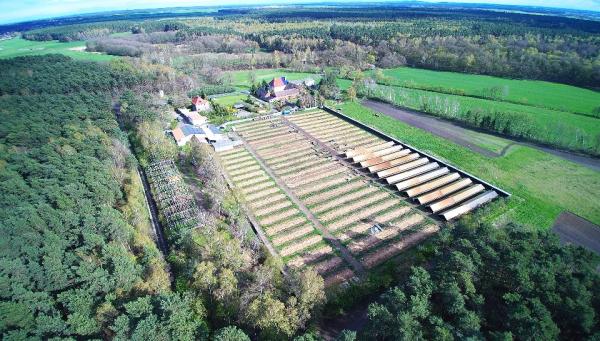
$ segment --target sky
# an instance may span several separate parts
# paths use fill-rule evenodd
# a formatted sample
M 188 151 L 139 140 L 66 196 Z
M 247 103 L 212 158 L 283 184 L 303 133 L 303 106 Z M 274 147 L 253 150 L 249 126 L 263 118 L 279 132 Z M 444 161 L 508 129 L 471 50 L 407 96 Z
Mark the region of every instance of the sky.
M 114 10 L 190 6 L 228 5 L 233 4 L 256 5 L 281 4 L 289 3 L 292 1 L 278 0 L 221 0 L 217 1 L 203 0 L 84 0 L 0 0 L 0 24 L 12 23 L 29 20 L 46 18 L 83 13 L 88 13 Z M 482 3 L 542 6 L 600 11 L 600 0 L 471 0 L 445 0 L 445 2 Z M 293 3 L 323 2 L 323 0 L 297 0 Z M 439 2 L 436 0 L 424 0 L 432 2 Z M 354 0 L 358 2 L 364 0 Z

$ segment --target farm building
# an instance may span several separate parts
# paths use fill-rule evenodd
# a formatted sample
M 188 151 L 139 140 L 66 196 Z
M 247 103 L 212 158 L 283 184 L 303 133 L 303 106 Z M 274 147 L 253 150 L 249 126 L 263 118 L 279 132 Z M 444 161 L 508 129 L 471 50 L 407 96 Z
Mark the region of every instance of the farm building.
M 200 142 L 209 143 L 213 143 L 219 141 L 225 141 L 229 138 L 217 127 L 211 124 L 206 124 L 199 127 L 193 125 L 187 124 L 181 124 L 171 131 L 171 133 L 176 141 L 178 146 L 183 146 L 189 142 L 193 138 L 191 137 L 196 137 Z
M 208 119 L 207 117 L 201 115 L 194 111 L 190 111 L 189 109 L 184 108 L 180 108 L 176 110 L 178 111 L 178 113 L 183 116 L 188 123 L 196 126 L 200 126 L 207 123 Z
M 258 96 L 263 100 L 267 102 L 286 101 L 295 99 L 299 96 L 300 92 L 297 86 L 291 82 L 287 81 L 285 77 L 276 77 L 268 84 L 267 88 L 262 88 L 258 90 Z
M 209 111 L 211 108 L 210 103 L 206 100 L 199 96 L 194 96 L 192 99 L 192 111 Z
M 181 124 L 171 131 L 171 132 L 178 146 L 184 146 L 188 142 L 195 136 L 200 141 L 206 142 L 206 136 L 204 132 L 201 128 L 188 124 Z

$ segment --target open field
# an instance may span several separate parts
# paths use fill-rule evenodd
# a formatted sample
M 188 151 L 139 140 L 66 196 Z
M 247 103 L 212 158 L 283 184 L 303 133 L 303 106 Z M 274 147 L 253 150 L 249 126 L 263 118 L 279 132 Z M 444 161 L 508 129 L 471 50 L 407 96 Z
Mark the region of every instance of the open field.
M 351 117 L 391 135 L 424 151 L 448 161 L 475 175 L 479 176 L 508 191 L 513 195 L 508 201 L 508 214 L 518 222 L 541 228 L 549 228 L 560 213 L 565 210 L 571 211 L 597 224 L 600 223 L 600 173 L 532 148 L 520 145 L 511 147 L 504 157 L 488 158 L 468 149 L 384 115 L 375 116 L 373 111 L 359 104 L 348 102 L 341 106 L 342 112 Z M 492 211 L 491 216 L 497 216 L 505 213 Z
M 103 54 L 86 52 L 80 49 L 85 48 L 85 42 L 78 41 L 74 42 L 64 43 L 56 41 L 31 41 L 20 38 L 15 38 L 11 39 L 0 41 L 0 59 L 22 56 L 50 54 L 54 53 L 66 55 L 75 59 L 97 61 L 105 61 L 113 59 L 118 57 Z
M 237 103 L 239 102 L 243 102 L 247 97 L 247 95 L 243 94 L 230 94 L 232 95 L 219 96 L 212 98 L 214 102 L 224 106 L 232 106 Z
M 368 97 L 376 98 L 397 105 L 424 112 L 486 130 L 532 141 L 596 155 L 600 154 L 600 140 L 598 140 L 600 129 L 600 119 L 592 117 L 561 111 L 498 101 L 456 95 L 442 94 L 430 91 L 418 90 L 393 86 L 378 85 L 370 91 Z
M 248 70 L 234 71 L 228 72 L 231 76 L 233 86 L 239 89 L 248 90 L 251 85 L 249 73 L 254 72 L 258 82 L 269 81 L 276 77 L 285 76 L 289 80 L 297 80 L 310 77 L 316 81 L 320 80 L 321 76 L 313 73 L 297 72 L 291 72 L 284 69 L 258 69 L 254 70 Z
M 389 84 L 408 88 L 437 91 L 453 94 L 463 94 L 468 96 L 489 97 L 493 95 L 491 89 L 495 88 L 497 94 L 493 97 L 498 101 L 505 101 L 543 108 L 547 108 L 574 113 L 592 114 L 594 110 L 600 106 L 600 92 L 568 85 L 542 81 L 526 80 L 517 80 L 488 76 L 436 71 L 405 67 L 391 69 L 384 69 L 383 74 L 388 77 Z

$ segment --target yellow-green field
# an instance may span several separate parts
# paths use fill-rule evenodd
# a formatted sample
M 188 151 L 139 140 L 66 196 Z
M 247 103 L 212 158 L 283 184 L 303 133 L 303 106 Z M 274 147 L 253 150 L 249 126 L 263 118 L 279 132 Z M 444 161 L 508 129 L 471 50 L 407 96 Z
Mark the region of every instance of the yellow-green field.
M 215 97 L 212 99 L 214 102 L 224 106 L 232 106 L 237 103 L 239 102 L 243 102 L 247 97 L 247 95 L 243 94 L 233 94 L 231 95 L 230 95 Z

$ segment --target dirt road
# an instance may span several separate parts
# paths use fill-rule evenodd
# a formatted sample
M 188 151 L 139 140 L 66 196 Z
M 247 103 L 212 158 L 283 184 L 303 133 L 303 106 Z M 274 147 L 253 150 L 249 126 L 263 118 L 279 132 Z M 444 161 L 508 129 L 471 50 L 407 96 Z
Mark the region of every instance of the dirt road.
M 515 145 L 523 145 L 543 151 L 594 170 L 600 171 L 600 159 L 559 150 L 526 142 L 519 141 L 503 136 L 502 138 L 513 141 L 498 153 L 494 152 L 476 145 L 472 139 L 472 133 L 476 131 L 451 122 L 422 113 L 406 109 L 400 108 L 390 104 L 372 100 L 364 100 L 361 104 L 373 110 L 399 120 L 412 126 L 419 128 L 446 139 L 487 157 L 499 157 L 504 156 L 509 149 Z
M 563 243 L 581 246 L 600 255 L 600 227 L 570 212 L 562 212 L 556 220 L 554 225 L 551 231 L 555 232 Z

